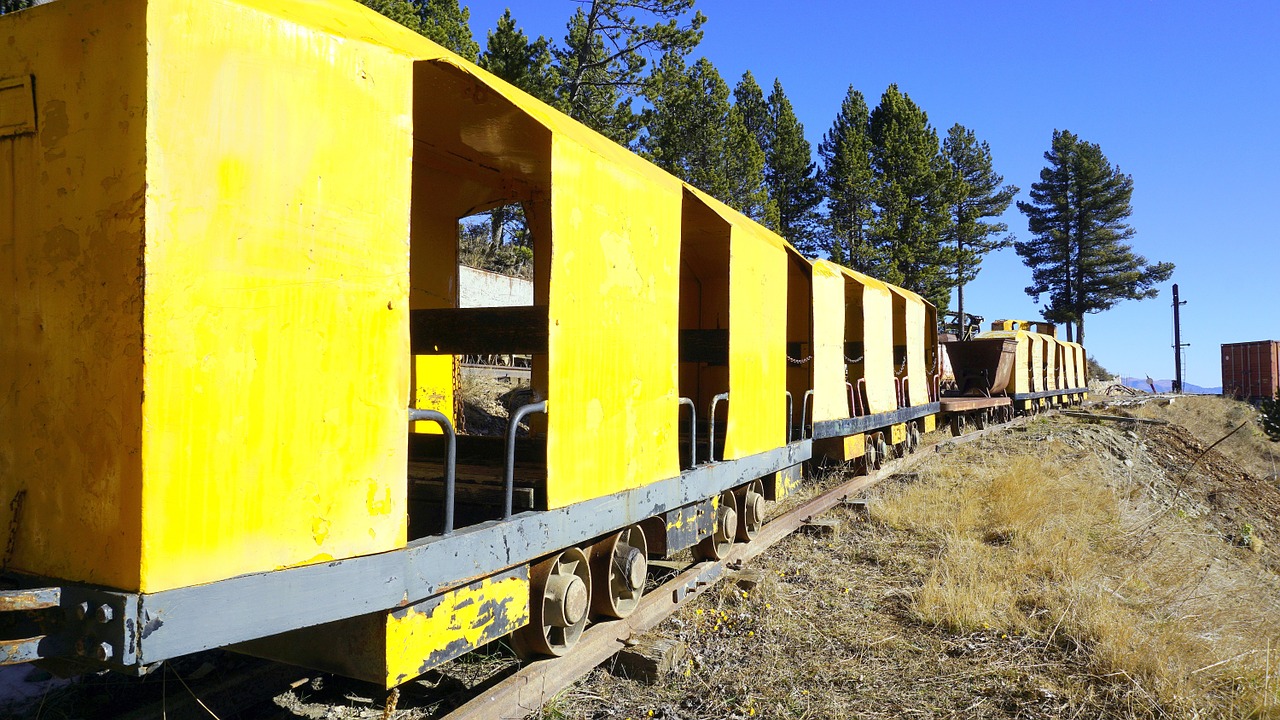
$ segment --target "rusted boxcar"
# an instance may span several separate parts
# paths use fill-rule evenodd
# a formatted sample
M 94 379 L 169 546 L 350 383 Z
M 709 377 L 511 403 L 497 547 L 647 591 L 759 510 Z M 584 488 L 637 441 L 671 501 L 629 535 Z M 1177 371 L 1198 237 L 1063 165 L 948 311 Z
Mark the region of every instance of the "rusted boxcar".
M 1264 340 L 1251 342 L 1227 343 L 1221 345 L 1222 367 L 1222 391 L 1224 395 L 1252 401 L 1274 398 L 1280 383 L 1280 340 Z

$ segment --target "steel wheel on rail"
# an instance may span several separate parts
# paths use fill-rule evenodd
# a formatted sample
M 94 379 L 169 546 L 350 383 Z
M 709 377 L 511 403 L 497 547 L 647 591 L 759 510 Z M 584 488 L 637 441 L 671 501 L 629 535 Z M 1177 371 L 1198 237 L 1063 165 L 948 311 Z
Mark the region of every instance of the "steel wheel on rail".
M 766 508 L 762 482 L 758 479 L 734 491 L 735 499 L 740 510 L 736 537 L 739 542 L 749 542 L 755 538 L 764 523 Z
M 638 607 L 647 579 L 647 542 L 639 525 L 633 525 L 596 543 L 591 549 L 592 608 L 596 614 L 613 618 L 626 618 Z
M 591 605 L 591 574 L 586 554 L 580 548 L 569 548 L 539 562 L 531 568 L 530 623 L 512 634 L 512 644 L 518 655 L 525 659 L 540 655 L 560 656 L 567 653 L 577 642 L 586 626 Z
M 737 534 L 738 520 L 738 511 L 735 497 L 733 492 L 727 490 L 720 495 L 714 523 L 713 533 L 693 547 L 693 553 L 695 560 L 719 560 L 727 555 Z
M 919 449 L 921 442 L 921 431 L 918 422 L 913 422 L 908 425 L 907 438 L 907 444 L 908 452 L 914 453 Z
M 974 417 L 976 429 L 981 430 L 985 429 L 987 427 L 987 423 L 989 410 L 980 410 Z
M 964 414 L 960 413 L 957 413 L 951 416 L 951 433 L 955 438 L 961 435 L 965 432 L 966 426 L 966 419 Z

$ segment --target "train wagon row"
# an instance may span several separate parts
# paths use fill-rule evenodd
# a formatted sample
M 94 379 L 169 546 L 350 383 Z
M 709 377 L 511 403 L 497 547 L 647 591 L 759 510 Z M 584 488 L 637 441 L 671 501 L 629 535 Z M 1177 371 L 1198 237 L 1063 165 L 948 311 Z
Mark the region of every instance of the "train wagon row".
M 62 0 L 0 17 L 0 236 L 5 331 L 1 336 L 0 516 L 5 524 L 0 664 L 34 661 L 64 672 L 103 667 L 137 674 L 172 657 L 221 646 L 394 686 L 505 635 L 525 655 L 568 653 L 589 622 L 628 615 L 644 591 L 648 560 L 687 550 L 712 559 L 759 530 L 768 505 L 800 482 L 805 462 L 821 457 L 873 468 L 889 453 L 910 451 L 941 417 L 935 308 L 916 294 L 824 261 L 810 261 L 764 227 L 429 41 L 350 0 Z M 520 206 L 533 241 L 533 305 L 518 307 L 458 308 L 458 219 L 503 206 Z M 484 354 L 531 355 L 532 389 L 500 438 L 460 433 L 459 357 Z M 1008 400 L 1028 412 L 1050 398 L 1076 395 L 1084 371 L 1061 344 L 1019 328 Z

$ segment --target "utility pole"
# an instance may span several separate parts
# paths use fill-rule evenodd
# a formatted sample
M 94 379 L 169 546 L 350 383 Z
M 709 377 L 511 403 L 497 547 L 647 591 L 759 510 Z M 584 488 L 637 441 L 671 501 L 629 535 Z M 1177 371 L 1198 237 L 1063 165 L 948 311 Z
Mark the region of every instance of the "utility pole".
M 1183 381 L 1181 357 L 1182 348 L 1190 345 L 1181 343 L 1180 326 L 1180 306 L 1186 304 L 1185 300 L 1180 302 L 1178 285 L 1175 283 L 1172 288 L 1172 295 L 1174 342 L 1173 347 L 1175 351 L 1175 378 L 1172 384 L 1172 392 L 1176 394 L 1182 394 Z

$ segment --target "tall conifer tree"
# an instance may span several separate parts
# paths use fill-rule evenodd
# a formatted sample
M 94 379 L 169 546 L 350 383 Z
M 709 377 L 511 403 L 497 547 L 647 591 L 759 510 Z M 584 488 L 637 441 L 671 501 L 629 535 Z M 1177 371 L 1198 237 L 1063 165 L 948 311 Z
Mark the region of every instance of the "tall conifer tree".
M 951 218 L 945 235 L 955 249 L 955 278 L 960 326 L 965 327 L 963 296 L 964 285 L 977 277 L 983 257 L 991 251 L 1012 246 L 1014 236 L 1006 234 L 1009 226 L 1002 222 L 990 222 L 989 218 L 997 218 L 1007 210 L 1019 188 L 1012 185 L 1002 185 L 1003 177 L 994 171 L 990 149 L 986 142 L 978 142 L 974 132 L 957 123 L 951 127 L 943 144 L 943 154 L 951 170 L 947 189 L 947 203 Z
M 1050 150 L 1044 154 L 1049 164 L 1040 172 L 1040 181 L 1031 185 L 1031 202 L 1018 202 L 1019 209 L 1027 216 L 1032 240 L 1015 243 L 1015 249 L 1032 271 L 1033 284 L 1025 289 L 1033 298 L 1049 297 L 1044 313 L 1046 320 L 1068 323 L 1068 338 L 1083 343 L 1085 315 L 1109 309 L 1121 300 L 1157 297 L 1156 285 L 1169 279 L 1174 269 L 1173 263 L 1149 263 L 1125 242 L 1137 233 L 1126 221 L 1132 213 L 1133 180 L 1111 164 L 1097 144 L 1083 141 L 1069 131 L 1054 131 Z M 1070 324 L 1075 323 L 1074 339 Z
M 646 133 L 640 142 L 643 153 L 658 165 L 750 216 L 759 215 L 767 197 L 763 187 L 763 154 L 743 126 L 739 115 L 729 103 L 729 88 L 711 62 L 704 57 L 688 67 L 679 53 L 667 53 L 652 74 L 646 94 L 651 106 L 643 114 Z
M 776 80 L 768 100 L 769 117 L 765 177 L 771 201 L 777 205 L 778 233 L 807 255 L 816 255 L 819 249 L 815 231 L 818 218 L 816 208 L 823 198 L 816 174 L 816 166 L 812 159 L 812 149 L 804 134 L 804 128 L 797 118 L 780 82 Z
M 863 272 L 875 272 L 880 257 L 868 237 L 868 227 L 874 217 L 873 175 L 871 165 L 871 142 L 868 134 L 869 110 L 862 94 L 850 86 L 832 127 L 824 136 L 818 150 L 822 163 L 820 178 L 827 200 L 826 228 L 830 237 L 828 251 L 833 261 Z
M 636 139 L 638 127 L 631 98 L 644 90 L 646 60 L 671 52 L 686 54 L 701 41 L 704 17 L 699 11 L 687 18 L 695 0 L 585 0 L 570 19 L 564 47 L 555 50 L 559 87 L 556 104 L 570 115 L 623 145 L 630 146 Z
M 421 20 L 420 33 L 442 46 L 471 61 L 476 61 L 479 53 L 479 45 L 474 39 L 469 23 L 470 13 L 468 8 L 459 6 L 458 0 L 413 0 L 418 7 Z
M 870 117 L 871 157 L 876 201 L 879 211 L 871 224 L 870 237 L 885 261 L 882 267 L 882 278 L 919 293 L 940 308 L 948 306 L 955 253 L 942 241 L 947 222 L 945 187 L 948 172 L 941 157 L 938 137 L 926 114 L 894 84 L 888 87 Z

